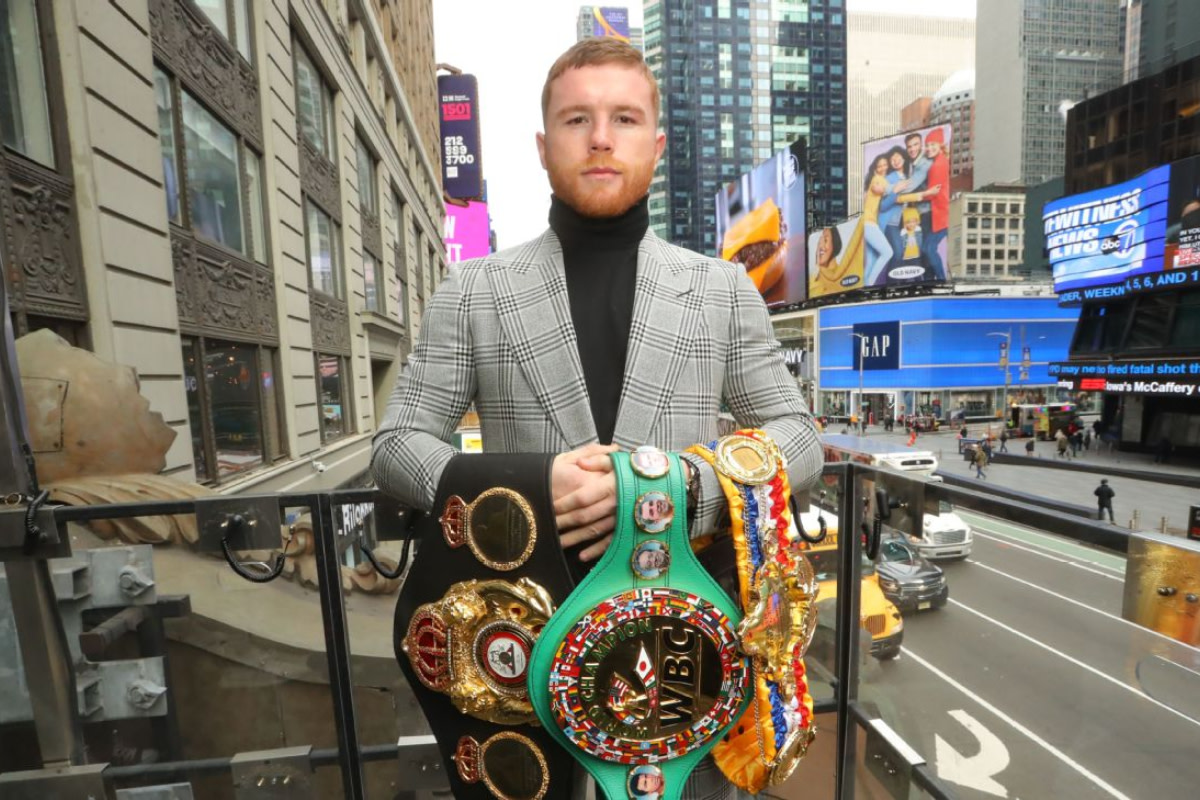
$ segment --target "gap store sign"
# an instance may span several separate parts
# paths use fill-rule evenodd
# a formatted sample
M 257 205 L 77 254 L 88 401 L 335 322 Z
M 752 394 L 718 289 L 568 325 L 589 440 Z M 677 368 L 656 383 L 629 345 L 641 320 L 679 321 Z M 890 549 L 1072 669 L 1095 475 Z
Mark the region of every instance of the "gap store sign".
M 853 369 L 868 371 L 879 370 L 894 370 L 899 368 L 900 344 L 900 322 L 896 320 L 883 322 L 854 324 L 852 337 L 853 355 Z

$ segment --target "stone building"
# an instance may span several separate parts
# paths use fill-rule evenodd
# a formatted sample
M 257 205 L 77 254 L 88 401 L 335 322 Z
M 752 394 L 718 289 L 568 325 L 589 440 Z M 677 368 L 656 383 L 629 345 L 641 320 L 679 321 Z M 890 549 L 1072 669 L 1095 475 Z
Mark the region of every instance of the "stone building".
M 177 433 L 165 472 L 231 492 L 326 489 L 349 483 L 367 470 L 371 435 L 418 327 L 424 303 L 445 270 L 430 3 L 387 0 L 64 0 L 9 0 L 0 33 L 0 50 L 12 54 L 0 70 L 0 211 L 4 273 L 17 334 L 46 327 L 102 357 L 137 369 L 143 393 Z

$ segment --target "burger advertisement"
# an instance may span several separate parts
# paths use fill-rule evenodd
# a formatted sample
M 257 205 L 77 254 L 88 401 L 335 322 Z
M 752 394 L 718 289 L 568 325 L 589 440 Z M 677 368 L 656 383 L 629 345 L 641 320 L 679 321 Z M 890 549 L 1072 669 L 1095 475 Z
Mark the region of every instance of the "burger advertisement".
M 799 140 L 747 173 L 726 185 L 716 196 L 717 240 L 720 258 L 741 265 L 754 282 L 768 306 L 788 305 L 808 299 L 805 245 L 805 141 Z
M 808 239 L 809 298 L 865 289 L 947 282 L 947 235 L 949 226 L 951 126 L 937 125 L 865 143 L 864 148 L 864 185 L 850 187 L 850 191 L 863 191 L 863 211 L 858 217 L 811 233 Z

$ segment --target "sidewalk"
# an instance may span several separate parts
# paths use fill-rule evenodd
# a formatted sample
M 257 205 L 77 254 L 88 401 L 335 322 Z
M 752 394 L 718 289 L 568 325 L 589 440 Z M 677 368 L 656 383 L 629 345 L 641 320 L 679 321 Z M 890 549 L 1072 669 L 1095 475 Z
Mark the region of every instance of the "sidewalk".
M 1200 504 L 1200 494 L 1194 489 L 1164 484 L 1151 480 L 1109 477 L 1109 483 L 1115 491 L 1114 508 L 1117 524 L 1128 528 L 1136 511 L 1139 529 L 1159 531 L 1165 516 L 1168 532 L 1183 534 L 1190 504 Z M 1104 473 L 1081 473 L 1022 464 L 991 464 L 985 471 L 988 482 L 1034 495 L 1092 507 L 1096 505 L 1093 493 Z M 1157 472 L 1200 475 L 1200 464 L 1190 463 L 1154 464 L 1152 453 L 1098 452 L 1095 440 L 1089 453 L 1081 451 L 1078 463 L 1102 469 L 1106 465 Z M 938 457 L 941 471 L 973 477 L 974 469 L 958 451 L 957 430 L 946 430 L 919 435 L 914 448 L 932 451 Z M 867 427 L 866 437 L 906 445 L 908 437 L 901 428 L 888 434 L 881 426 Z M 1056 442 L 1035 442 L 1035 458 L 1055 459 Z M 1023 456 L 1027 438 L 1008 441 L 1008 453 Z M 976 425 L 969 428 L 969 437 L 974 438 L 986 433 L 986 426 Z M 994 439 L 994 447 L 999 450 L 999 441 Z M 998 424 L 992 430 L 998 432 Z

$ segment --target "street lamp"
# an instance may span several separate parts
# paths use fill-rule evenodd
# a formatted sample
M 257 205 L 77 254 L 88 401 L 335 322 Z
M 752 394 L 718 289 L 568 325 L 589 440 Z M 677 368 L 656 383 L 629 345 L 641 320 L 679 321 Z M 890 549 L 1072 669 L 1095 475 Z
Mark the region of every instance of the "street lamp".
M 859 391 L 858 406 L 859 428 L 859 436 L 865 436 L 865 419 L 863 411 L 864 399 L 863 374 L 864 359 L 863 344 L 858 345 L 859 375 Z M 856 333 L 852 332 L 851 335 L 865 342 L 868 338 L 866 334 Z
M 1011 328 L 1007 333 L 1001 332 L 990 332 L 985 335 L 992 336 L 1001 337 L 1005 339 L 1004 353 L 1000 360 L 999 366 L 1004 372 L 1003 396 L 1001 422 L 1007 429 L 1008 399 L 1008 388 L 1010 380 L 1009 361 L 1011 350 Z

